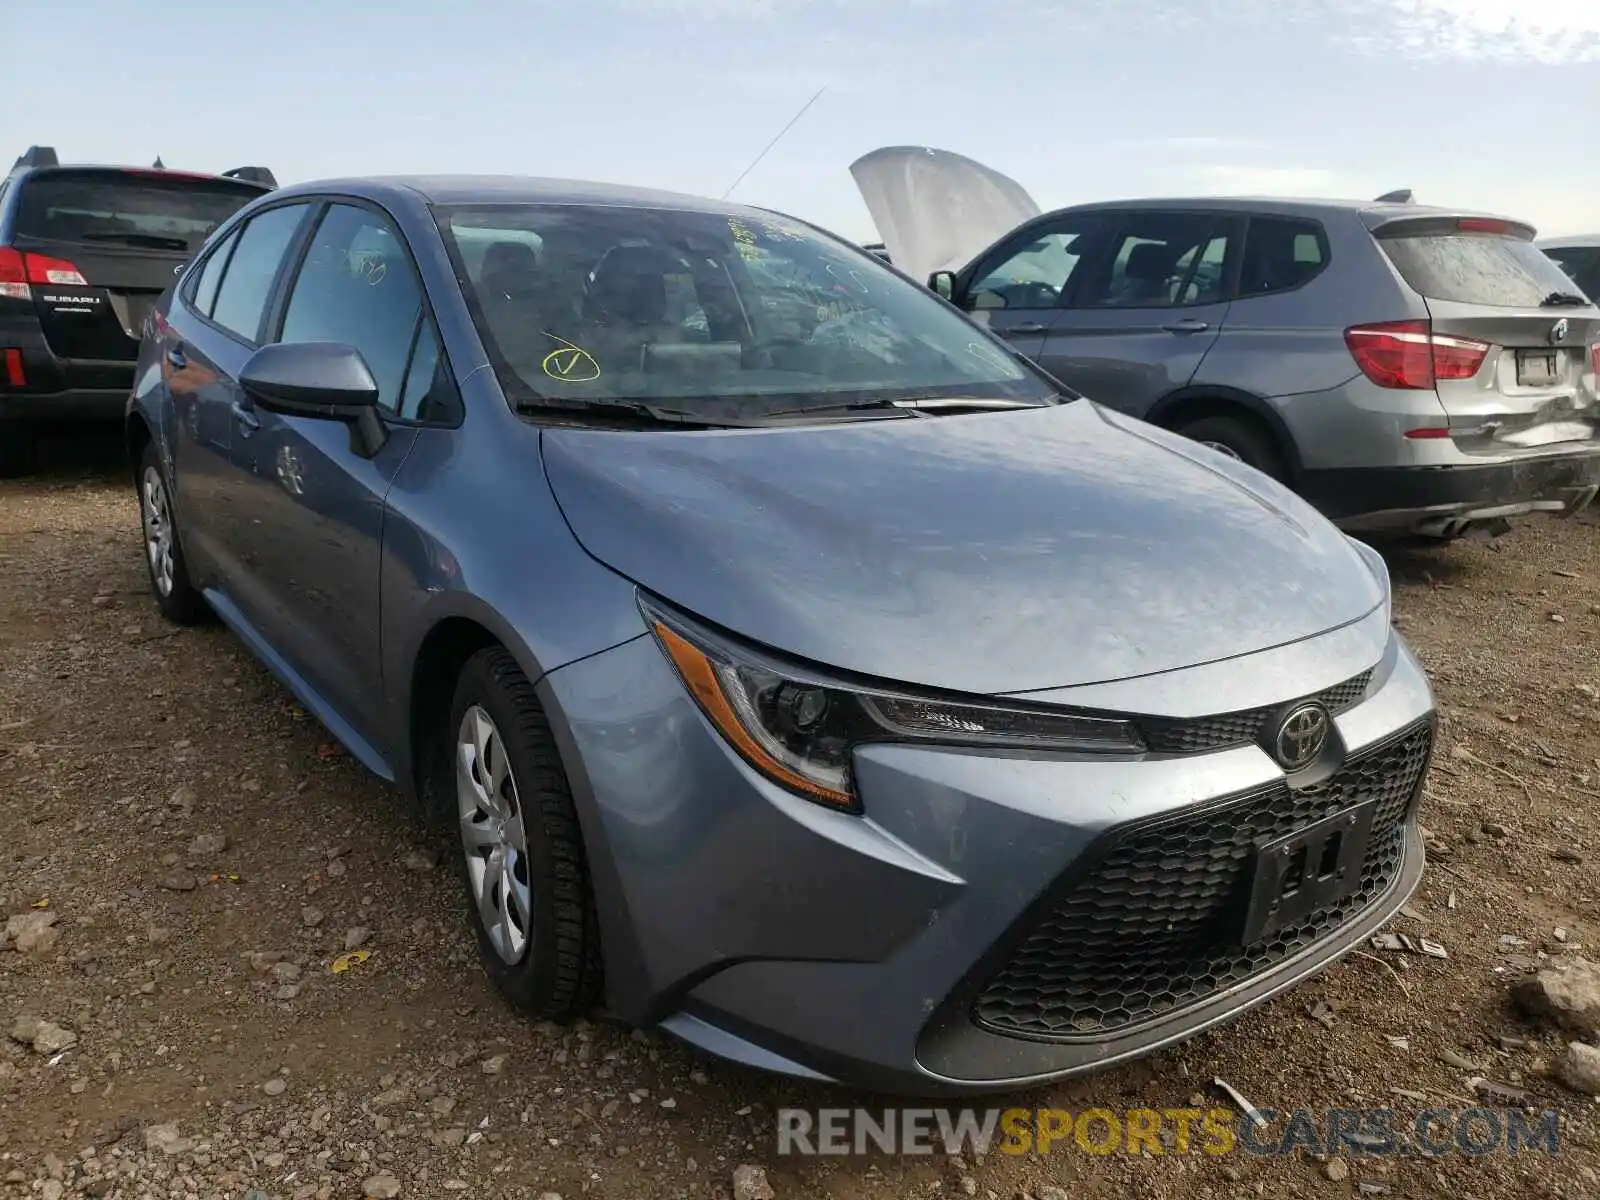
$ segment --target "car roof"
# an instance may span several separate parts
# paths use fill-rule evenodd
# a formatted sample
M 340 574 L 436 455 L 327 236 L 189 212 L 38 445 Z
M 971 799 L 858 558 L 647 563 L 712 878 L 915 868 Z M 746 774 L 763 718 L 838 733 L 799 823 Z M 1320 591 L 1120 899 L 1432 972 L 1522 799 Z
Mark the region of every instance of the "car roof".
M 1349 199 L 1295 198 L 1242 195 L 1238 196 L 1172 197 L 1157 197 L 1089 202 L 1060 209 L 1054 212 L 1077 211 L 1157 209 L 1221 210 L 1236 211 L 1241 209 L 1273 215 L 1312 216 L 1333 212 L 1350 212 L 1382 219 L 1407 216 L 1423 218 L 1473 216 L 1507 219 L 1503 215 L 1466 209 L 1393 202 Z
M 380 200 L 408 192 L 432 205 L 509 204 L 581 204 L 697 211 L 732 216 L 768 211 L 687 194 L 600 182 L 514 175 L 394 175 L 326 179 L 295 184 L 278 190 L 274 196 L 286 198 L 297 195 L 339 193 L 351 194 Z
M 1536 244 L 1542 249 L 1583 248 L 1600 247 L 1600 233 L 1581 235 L 1571 235 L 1539 239 Z

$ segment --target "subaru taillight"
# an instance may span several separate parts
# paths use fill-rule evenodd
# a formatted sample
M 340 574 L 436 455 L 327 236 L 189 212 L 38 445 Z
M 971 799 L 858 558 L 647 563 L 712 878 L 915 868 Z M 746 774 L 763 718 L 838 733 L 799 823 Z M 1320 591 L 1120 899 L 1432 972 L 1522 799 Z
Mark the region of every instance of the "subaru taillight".
M 1471 339 L 1435 334 L 1429 321 L 1417 320 L 1364 325 L 1346 329 L 1344 336 L 1351 353 L 1362 372 L 1378 386 L 1394 389 L 1431 389 L 1440 381 L 1470 379 L 1478 373 L 1490 349 L 1489 343 Z
M 24 300 L 31 299 L 31 285 L 40 284 L 62 286 L 87 286 L 87 281 L 75 265 L 70 261 L 0 246 L 0 296 Z
M 1590 346 L 1590 357 L 1591 369 L 1597 377 L 1600 377 L 1600 342 L 1596 342 Z

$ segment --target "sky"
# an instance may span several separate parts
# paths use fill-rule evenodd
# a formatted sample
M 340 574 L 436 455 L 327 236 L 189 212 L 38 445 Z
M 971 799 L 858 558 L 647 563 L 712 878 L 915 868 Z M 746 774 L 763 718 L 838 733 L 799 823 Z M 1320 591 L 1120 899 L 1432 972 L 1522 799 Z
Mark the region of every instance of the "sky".
M 283 183 L 354 174 L 477 172 L 605 180 L 720 197 L 818 90 L 823 93 L 730 197 L 784 210 L 862 242 L 878 238 L 847 168 L 856 157 L 882 145 L 925 145 L 968 155 L 1017 179 L 1044 209 L 1078 202 L 1154 195 L 1257 194 L 1368 198 L 1404 186 L 1425 201 L 1499 212 L 1533 222 L 1542 235 L 1600 232 L 1600 0 L 451 0 L 271 0 L 167 0 L 152 11 L 107 0 L 0 0 L 0 43 L 6 46 L 4 131 L 18 155 L 31 143 L 54 145 L 64 161 L 151 162 L 206 171 L 265 163 Z

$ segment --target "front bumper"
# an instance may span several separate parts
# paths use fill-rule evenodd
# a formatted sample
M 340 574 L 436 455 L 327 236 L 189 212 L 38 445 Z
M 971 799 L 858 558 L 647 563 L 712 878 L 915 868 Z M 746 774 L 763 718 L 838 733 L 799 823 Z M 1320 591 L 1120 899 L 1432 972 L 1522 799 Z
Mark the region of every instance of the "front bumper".
M 1540 511 L 1567 517 L 1588 505 L 1600 489 L 1600 448 L 1481 464 L 1316 470 L 1304 472 L 1297 486 L 1302 495 L 1343 528 L 1350 531 L 1412 531 L 1454 532 L 1470 522 L 1493 520 Z
M 1229 966 L 1213 987 L 1203 971 L 1179 987 L 1180 962 L 1153 968 L 1169 977 L 1170 1007 L 1129 1002 L 1128 992 L 1149 996 L 1152 963 L 1115 965 L 1116 930 L 1137 934 L 1172 899 L 1159 889 L 1125 897 L 1103 942 L 1107 1019 L 1087 1035 L 1066 1038 L 994 1020 L 994 982 L 1077 877 L 1104 864 L 1104 851 L 1151 826 L 1230 830 L 1229 806 L 1289 790 L 1281 770 L 1256 744 L 1120 761 L 1055 758 L 902 745 L 877 746 L 858 753 L 857 774 L 866 816 L 836 814 L 770 786 L 733 755 L 701 717 L 649 637 L 548 675 L 542 685 L 577 793 L 600 907 L 610 1009 L 626 1020 L 661 1026 L 715 1053 L 770 1070 L 920 1096 L 990 1093 L 1078 1074 L 1142 1055 L 1245 1012 L 1351 950 L 1405 902 L 1423 871 L 1414 811 L 1425 760 L 1389 811 L 1387 865 L 1358 904 L 1267 959 Z M 1360 632 L 1371 654 L 1352 662 L 1350 629 L 1328 637 L 1342 649 L 1302 690 L 1307 695 L 1374 667 L 1365 695 L 1334 719 L 1347 762 L 1371 754 L 1411 730 L 1431 736 L 1433 698 L 1419 664 L 1378 613 Z M 1278 651 L 1237 661 L 1243 684 L 1210 695 L 1259 692 Z M 1241 859 L 1235 855 L 1205 884 L 1212 901 L 1231 902 Z M 1170 679 L 1150 688 L 1148 712 L 1184 719 Z M 1299 788 L 1289 809 L 1312 814 L 1307 799 L 1326 783 Z

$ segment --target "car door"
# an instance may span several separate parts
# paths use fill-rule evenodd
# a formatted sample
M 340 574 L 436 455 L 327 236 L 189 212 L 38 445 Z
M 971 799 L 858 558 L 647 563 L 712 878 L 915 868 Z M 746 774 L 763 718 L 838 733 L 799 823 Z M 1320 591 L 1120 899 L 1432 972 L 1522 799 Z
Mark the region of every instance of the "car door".
M 385 212 L 364 202 L 341 200 L 327 204 L 303 244 L 301 262 L 280 288 L 270 341 L 344 343 L 360 351 L 379 386 L 379 407 L 389 435 L 377 453 L 367 457 L 354 446 L 349 428 L 337 422 L 274 413 L 245 400 L 233 449 L 238 507 L 251 517 L 241 528 L 251 560 L 259 566 L 258 589 L 263 601 L 262 631 L 292 673 L 304 681 L 317 714 L 359 757 L 379 759 L 369 752 L 381 705 L 378 596 L 386 492 L 416 439 L 440 350 L 417 270 L 399 227 Z
M 1079 276 L 1080 265 L 1092 258 L 1104 223 L 1096 213 L 1048 216 L 1019 229 L 970 264 L 958 279 L 955 301 L 977 321 L 1012 344 L 1021 354 L 1040 360 L 1049 331 L 1061 314 Z
M 1063 312 L 1052 323 L 1039 354 L 1040 365 L 1089 398 L 1140 418 L 1162 397 L 1189 383 L 1218 336 L 1227 316 L 1243 222 L 1224 213 L 1142 210 L 1120 213 L 1109 230 L 1108 249 L 1089 264 Z
M 164 348 L 160 365 L 174 409 L 173 484 L 187 555 L 203 586 L 218 587 L 238 604 L 249 573 L 238 560 L 239 544 L 233 535 L 241 518 L 230 506 L 231 453 L 240 396 L 235 379 L 258 344 L 270 294 L 297 232 L 312 206 L 300 201 L 259 210 L 207 251 L 195 270 L 186 276 L 160 334 Z

